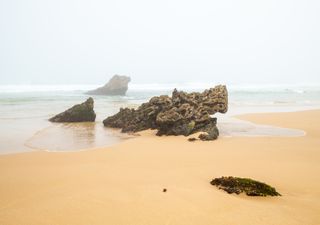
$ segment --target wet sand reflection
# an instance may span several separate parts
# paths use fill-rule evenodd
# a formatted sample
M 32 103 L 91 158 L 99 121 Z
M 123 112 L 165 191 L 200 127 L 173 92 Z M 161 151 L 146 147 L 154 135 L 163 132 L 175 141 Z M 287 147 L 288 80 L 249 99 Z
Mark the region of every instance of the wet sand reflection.
M 102 123 L 88 122 L 81 123 L 71 123 L 53 124 L 50 126 L 39 131 L 28 140 L 24 144 L 33 149 L 41 150 L 58 151 L 71 151 L 92 148 L 105 146 L 109 146 L 119 142 L 125 139 L 133 137 L 122 133 L 116 129 L 105 128 Z

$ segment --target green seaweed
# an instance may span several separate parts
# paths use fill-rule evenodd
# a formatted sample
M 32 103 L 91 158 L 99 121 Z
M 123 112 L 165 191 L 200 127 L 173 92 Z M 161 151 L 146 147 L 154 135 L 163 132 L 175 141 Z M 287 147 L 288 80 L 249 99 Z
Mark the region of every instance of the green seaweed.
M 192 120 L 187 126 L 187 131 L 188 135 L 191 134 L 195 126 L 195 121 Z
M 234 193 L 239 194 L 243 192 L 244 192 L 249 196 L 281 196 L 281 194 L 277 192 L 275 188 L 267 184 L 248 178 L 243 178 L 228 176 L 230 177 L 225 177 L 217 178 L 213 179 L 210 183 L 225 191 L 230 194 Z

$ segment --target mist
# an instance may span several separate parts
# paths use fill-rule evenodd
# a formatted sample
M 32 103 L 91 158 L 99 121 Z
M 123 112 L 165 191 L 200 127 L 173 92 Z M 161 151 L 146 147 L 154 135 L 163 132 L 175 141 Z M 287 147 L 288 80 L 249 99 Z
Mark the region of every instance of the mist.
M 113 74 L 122 74 L 131 76 L 134 83 L 204 82 L 237 83 L 320 83 L 320 1 L 293 1 L 285 0 L 269 1 L 237 0 L 223 1 L 186 1 L 178 0 L 164 1 L 130 0 L 88 1 L 81 0 L 73 1 L 68 0 L 44 1 L 1 0 L 0 5 L 0 84 L 94 84 L 105 83 Z

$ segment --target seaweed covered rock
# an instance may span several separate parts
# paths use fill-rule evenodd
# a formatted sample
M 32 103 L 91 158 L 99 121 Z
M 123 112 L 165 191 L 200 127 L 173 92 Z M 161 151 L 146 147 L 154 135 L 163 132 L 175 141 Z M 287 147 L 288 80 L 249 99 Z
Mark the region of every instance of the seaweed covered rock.
M 206 129 L 206 133 L 200 134 L 198 138 L 201 140 L 206 141 L 214 140 L 218 138 L 219 134 L 219 131 L 215 124 L 216 124 L 216 123 L 210 127 Z
M 247 178 L 243 178 L 228 176 L 230 177 L 225 177 L 217 178 L 213 179 L 210 183 L 225 191 L 230 194 L 234 193 L 239 194 L 243 192 L 244 192 L 249 196 L 281 196 L 276 190 L 276 189 L 264 183 Z
M 94 90 L 88 91 L 87 94 L 98 95 L 125 95 L 128 89 L 128 83 L 130 82 L 131 78 L 127 76 L 115 75 L 109 80 L 109 82 L 102 87 L 98 88 Z
M 130 109 L 128 108 L 122 109 L 116 114 L 107 118 L 103 122 L 106 127 L 122 128 L 122 132 L 136 132 L 148 129 L 158 129 L 157 135 L 183 135 L 187 136 L 200 131 L 205 132 L 200 138 L 202 140 L 213 140 L 217 138 L 219 134 L 219 132 L 216 126 L 217 120 L 211 116 L 218 112 L 223 113 L 227 112 L 228 108 L 228 95 L 226 86 L 220 85 L 200 93 L 198 92 L 188 93 L 181 91 L 174 90 L 171 97 L 165 95 L 151 98 L 149 102 L 143 104 L 136 109 Z
M 95 121 L 96 115 L 93 109 L 94 107 L 94 101 L 90 96 L 84 103 L 80 104 L 78 104 L 67 110 L 49 119 L 49 121 L 54 122 L 91 122 Z

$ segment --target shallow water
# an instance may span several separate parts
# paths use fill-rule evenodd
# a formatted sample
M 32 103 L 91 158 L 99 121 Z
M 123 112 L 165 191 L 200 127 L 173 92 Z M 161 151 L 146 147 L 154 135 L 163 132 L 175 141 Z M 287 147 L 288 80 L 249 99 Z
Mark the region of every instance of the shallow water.
M 169 94 L 173 85 L 164 86 L 150 85 L 133 85 L 129 90 L 126 96 L 94 96 L 97 118 L 95 123 L 55 124 L 48 122 L 48 118 L 74 105 L 84 101 L 89 97 L 83 93 L 93 86 L 40 86 L 32 87 L 26 86 L 22 87 L 12 86 L 0 87 L 0 154 L 34 150 L 67 151 L 113 145 L 129 137 L 114 129 L 104 128 L 102 123 L 103 119 L 117 112 L 120 107 L 135 107 L 156 95 Z M 303 131 L 259 125 L 231 118 L 232 116 L 245 113 L 293 111 L 316 108 L 320 108 L 320 88 L 313 87 L 296 87 L 296 89 L 285 87 L 281 88 L 277 87 L 273 89 L 267 88 L 251 88 L 245 87 L 229 88 L 229 110 L 227 114 L 216 114 L 221 135 L 226 136 L 297 136 L 304 135 Z M 203 91 L 197 86 L 187 86 L 182 90 L 193 91 Z
M 217 126 L 219 130 L 220 136 L 227 137 L 261 137 L 265 136 L 272 137 L 294 137 L 303 136 L 306 134 L 305 131 L 297 129 L 292 129 L 273 126 L 256 124 L 248 121 L 244 121 L 239 119 L 233 118 L 228 118 L 224 120 L 219 122 Z
M 109 146 L 119 142 L 125 139 L 132 138 L 132 136 L 122 133 L 117 129 L 106 128 L 100 123 L 85 122 L 83 123 L 71 123 L 53 124 L 45 128 L 38 131 L 30 138 L 23 144 L 32 149 L 54 151 L 72 151 L 86 149 L 96 147 Z

